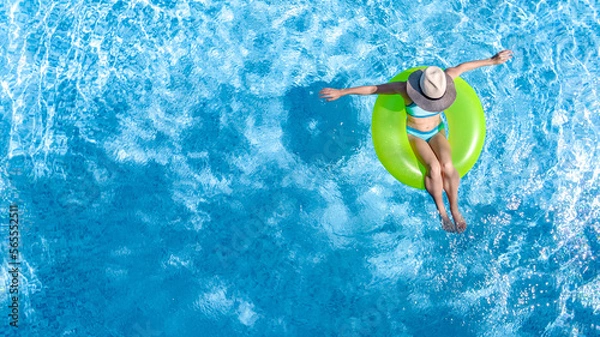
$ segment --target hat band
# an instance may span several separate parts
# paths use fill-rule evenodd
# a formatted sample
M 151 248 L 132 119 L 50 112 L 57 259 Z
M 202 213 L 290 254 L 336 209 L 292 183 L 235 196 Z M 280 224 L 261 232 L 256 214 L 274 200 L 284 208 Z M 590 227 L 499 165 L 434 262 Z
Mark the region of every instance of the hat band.
M 440 97 L 436 98 L 433 98 L 426 94 L 421 86 L 420 82 L 419 84 L 419 88 L 421 92 L 427 99 L 435 101 L 439 100 L 444 97 L 445 93 L 445 91 Z
M 444 97 L 445 93 L 441 96 L 438 98 L 433 98 L 424 93 L 421 89 L 421 94 L 422 92 L 423 96 L 430 100 L 435 101 L 442 99 Z

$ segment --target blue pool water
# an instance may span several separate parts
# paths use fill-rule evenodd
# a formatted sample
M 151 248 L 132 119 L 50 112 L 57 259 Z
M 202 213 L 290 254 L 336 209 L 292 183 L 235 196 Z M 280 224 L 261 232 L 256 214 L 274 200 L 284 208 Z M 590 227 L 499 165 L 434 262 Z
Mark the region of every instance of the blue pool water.
M 595 1 L 457 0 L 447 1 L 307 1 L 201 0 L 69 1 L 1 0 L 0 5 L 0 187 L 2 199 L 0 310 L 2 336 L 433 336 L 600 336 L 600 131 L 599 96 L 600 5 Z M 427 193 L 400 185 L 378 162 L 371 140 L 370 119 L 375 97 L 345 97 L 329 104 L 318 99 L 320 88 L 382 83 L 405 68 L 427 63 L 444 67 L 487 56 L 506 48 L 514 50 L 514 58 L 505 65 L 476 70 L 463 76 L 478 92 L 487 116 L 487 138 L 479 162 L 464 178 L 458 195 L 469 228 L 462 236 L 443 232 Z M 8 232 L 11 213 L 19 215 L 19 230 Z M 19 255 L 9 255 L 9 239 L 17 236 Z M 12 327 L 11 307 L 18 303 L 18 328 Z M 20 262 L 16 286 L 10 272 L 14 262 Z M 18 302 L 13 301 L 11 289 L 18 289 Z

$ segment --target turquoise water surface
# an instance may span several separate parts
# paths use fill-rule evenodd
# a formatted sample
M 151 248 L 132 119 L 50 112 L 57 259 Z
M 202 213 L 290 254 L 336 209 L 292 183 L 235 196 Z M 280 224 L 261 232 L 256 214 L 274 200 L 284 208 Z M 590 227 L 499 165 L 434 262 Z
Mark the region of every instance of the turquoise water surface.
M 1 336 L 301 336 L 600 336 L 600 109 L 599 102 L 600 4 L 596 1 L 352 1 L 156 0 L 112 1 L 0 1 L 0 187 L 2 199 L 0 298 Z M 487 117 L 487 136 L 479 162 L 462 180 L 458 198 L 469 228 L 462 236 L 442 231 L 433 202 L 425 192 L 401 185 L 380 165 L 371 142 L 370 121 L 375 97 L 351 96 L 327 104 L 318 98 L 319 89 L 383 83 L 405 68 L 427 64 L 445 67 L 490 56 L 503 49 L 512 49 L 515 57 L 504 65 L 476 70 L 462 76 L 477 90 Z M 18 226 L 9 230 L 9 217 L 18 215 Z

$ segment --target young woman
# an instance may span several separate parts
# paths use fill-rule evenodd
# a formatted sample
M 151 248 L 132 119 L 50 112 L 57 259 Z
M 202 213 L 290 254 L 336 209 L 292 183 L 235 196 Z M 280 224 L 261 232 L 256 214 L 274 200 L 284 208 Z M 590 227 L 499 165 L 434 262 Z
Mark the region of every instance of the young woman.
M 446 109 L 452 105 L 456 97 L 454 78 L 458 77 L 463 73 L 480 67 L 503 64 L 512 57 L 512 51 L 504 50 L 487 59 L 471 61 L 444 70 L 433 66 L 412 73 L 406 82 L 399 82 L 355 87 L 344 89 L 323 88 L 320 92 L 320 96 L 328 101 L 332 101 L 346 95 L 398 94 L 402 96 L 406 105 L 407 119 L 407 132 L 410 143 L 416 155 L 426 168 L 425 185 L 427 191 L 433 198 L 442 221 L 442 228 L 447 231 L 462 233 L 466 228 L 466 223 L 458 208 L 458 189 L 461 178 L 451 162 L 451 150 L 445 134 L 444 127 L 440 114 Z M 448 198 L 451 213 L 454 220 L 454 226 L 447 213 L 443 201 L 443 190 Z

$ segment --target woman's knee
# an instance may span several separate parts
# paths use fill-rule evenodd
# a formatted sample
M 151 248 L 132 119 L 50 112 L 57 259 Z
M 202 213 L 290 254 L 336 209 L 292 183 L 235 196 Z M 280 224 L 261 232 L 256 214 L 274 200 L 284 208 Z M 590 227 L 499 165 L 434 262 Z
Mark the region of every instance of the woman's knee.
M 438 161 L 434 161 L 427 164 L 428 175 L 433 178 L 440 177 L 441 177 L 442 172 L 442 168 L 439 162 Z
M 441 170 L 446 177 L 451 177 L 457 174 L 457 172 L 451 161 L 449 161 L 441 164 Z

